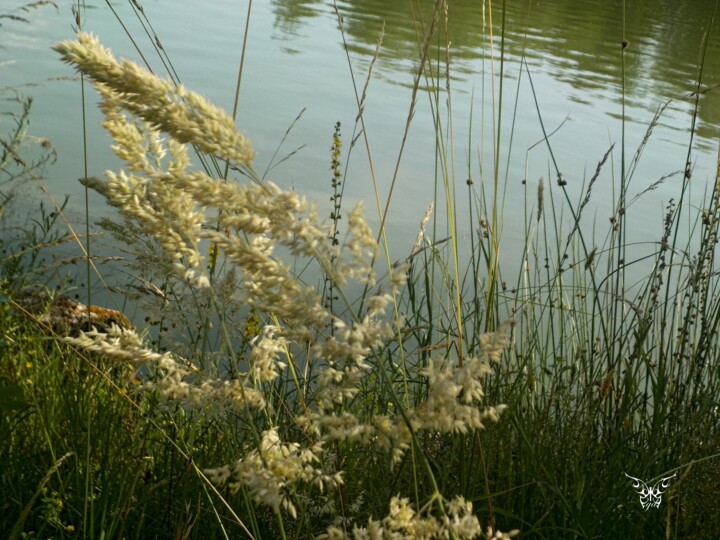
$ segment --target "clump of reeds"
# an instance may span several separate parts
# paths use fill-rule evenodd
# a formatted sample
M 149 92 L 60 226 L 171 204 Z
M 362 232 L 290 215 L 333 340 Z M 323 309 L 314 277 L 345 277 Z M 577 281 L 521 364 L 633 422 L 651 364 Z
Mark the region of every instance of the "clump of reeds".
M 347 230 L 342 238 L 338 231 L 340 206 L 339 183 L 335 184 L 332 224 L 323 223 L 307 200 L 270 182 L 216 179 L 191 167 L 189 147 L 227 162 L 231 168 L 251 172 L 253 153 L 249 141 L 236 130 L 230 117 L 196 94 L 157 77 L 128 60 L 119 62 L 91 35 L 80 33 L 77 40 L 60 43 L 54 48 L 95 84 L 115 152 L 126 162 L 126 170 L 108 173 L 105 181 L 85 179 L 86 184 L 100 192 L 136 232 L 152 238 L 161 248 L 158 253 L 169 273 L 215 305 L 228 298 L 219 298 L 217 287 L 223 278 L 209 269 L 224 268 L 236 287 L 222 290 L 264 322 L 241 355 L 236 351 L 240 336 L 233 336 L 231 324 L 221 323 L 222 346 L 212 366 L 200 365 L 171 352 L 152 352 L 132 330 L 115 327 L 106 332 L 93 331 L 65 340 L 77 347 L 128 363 L 138 368 L 138 391 L 197 419 L 198 414 L 216 418 L 239 415 L 249 431 L 238 435 L 239 456 L 231 464 L 204 464 L 206 477 L 229 494 L 241 492 L 252 501 L 251 507 L 269 507 L 276 516 L 278 529 L 284 537 L 287 518 L 297 518 L 305 489 L 315 493 L 328 490 L 343 508 L 344 464 L 368 453 L 381 478 L 387 478 L 405 463 L 411 450 L 414 501 L 410 504 L 402 492 L 388 502 L 389 514 L 379 522 L 370 517 L 365 533 L 355 527 L 353 536 L 418 538 L 440 534 L 469 539 L 483 532 L 469 502 L 462 499 L 444 499 L 435 483 L 422 446 L 423 434 L 464 434 L 481 429 L 487 420 L 496 420 L 503 407 L 483 405 L 483 382 L 509 342 L 505 329 L 481 337 L 472 357 L 435 359 L 414 365 L 394 356 L 391 344 L 404 334 L 403 319 L 385 314 L 405 279 L 404 267 L 396 268 L 388 284 L 378 287 L 370 263 L 377 247 L 360 205 L 346 213 Z M 333 302 L 328 303 L 312 288 L 302 283 L 276 254 L 280 248 L 297 258 L 316 261 L 331 285 Z M 341 318 L 331 308 L 334 301 L 348 303 L 341 291 L 352 279 L 376 290 L 365 298 L 363 311 Z M 328 537 L 350 536 L 354 516 L 336 514 L 325 525 Z M 339 150 L 339 132 L 333 146 Z M 334 162 L 334 182 L 339 182 Z

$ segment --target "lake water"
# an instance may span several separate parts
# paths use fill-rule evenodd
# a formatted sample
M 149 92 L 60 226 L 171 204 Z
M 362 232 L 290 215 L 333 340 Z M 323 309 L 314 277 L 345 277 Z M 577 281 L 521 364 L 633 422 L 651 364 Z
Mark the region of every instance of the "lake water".
M 523 246 L 525 205 L 534 205 L 538 180 L 544 176 L 546 187 L 554 185 L 555 174 L 544 138 L 537 110 L 551 138 L 552 148 L 572 200 L 580 201 L 583 187 L 612 142 L 617 146 L 594 188 L 582 225 L 607 224 L 619 189 L 623 128 L 627 164 L 642 141 L 657 108 L 672 99 L 652 134 L 628 189 L 630 198 L 673 171 L 684 171 L 691 137 L 694 98 L 704 40 L 709 35 L 696 128 L 691 154 L 693 191 L 700 196 L 715 176 L 720 116 L 720 28 L 717 22 L 710 28 L 714 0 L 643 0 L 624 3 L 561 0 L 494 2 L 451 0 L 446 21 L 441 17 L 430 54 L 432 73 L 440 73 L 439 81 L 424 79 L 393 189 L 387 226 L 396 259 L 408 254 L 425 209 L 434 197 L 437 165 L 432 95 L 425 91 L 437 83 L 443 130 L 451 117 L 452 167 L 461 211 L 467 198 L 466 178 L 472 178 L 474 189 L 493 196 L 495 167 L 494 134 L 500 129 L 498 176 L 504 194 L 503 245 L 508 253 Z M 274 161 L 302 147 L 268 172 L 267 177 L 284 187 L 296 189 L 329 210 L 331 138 L 335 122 L 342 122 L 345 164 L 358 111 L 350 70 L 333 2 L 304 0 L 256 0 L 252 5 L 237 124 L 250 137 L 257 152 L 256 168 L 261 174 L 272 165 L 272 157 L 291 123 L 304 110 Z M 380 32 L 385 32 L 367 93 L 364 113 L 368 150 L 360 137 L 350 155 L 345 187 L 346 206 L 363 199 L 375 230 L 379 222 L 368 159 L 370 154 L 383 204 L 389 194 L 409 111 L 423 30 L 429 23 L 432 3 L 395 0 L 362 0 L 337 2 L 358 93 L 362 90 Z M 150 0 L 135 2 L 116 0 L 112 4 L 96 1 L 83 12 L 83 29 L 97 34 L 116 55 L 141 60 L 123 25 L 156 73 L 167 73 L 145 30 L 149 22 L 183 83 L 231 112 L 248 10 L 247 1 Z M 51 6 L 26 15 L 31 23 L 5 22 L 0 29 L 0 54 L 2 85 L 31 84 L 21 90 L 35 99 L 30 132 L 50 139 L 59 152 L 58 162 L 48 172 L 46 184 L 53 196 L 71 195 L 69 216 L 78 224 L 83 222 L 84 193 L 76 178 L 83 175 L 80 84 L 50 49 L 52 43 L 72 37 L 74 18 L 67 2 L 56 11 Z M 636 201 L 628 215 L 629 230 L 638 242 L 659 240 L 665 203 L 678 196 L 683 177 L 678 173 Z M 104 170 L 120 167 L 102 130 L 94 93 L 89 93 L 89 174 L 101 176 Z M 92 220 L 106 213 L 100 195 L 91 194 Z M 460 215 L 460 233 L 466 237 L 472 225 Z M 4 0 L 2 10 L 8 11 L 23 2 Z M 447 80 L 444 46 L 450 41 Z M 138 16 L 140 4 L 148 21 Z

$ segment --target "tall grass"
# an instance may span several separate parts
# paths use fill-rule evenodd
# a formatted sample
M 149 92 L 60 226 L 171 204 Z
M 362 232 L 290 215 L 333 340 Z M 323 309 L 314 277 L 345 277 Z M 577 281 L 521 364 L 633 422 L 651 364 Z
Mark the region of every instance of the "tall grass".
M 465 349 L 471 353 L 476 335 L 499 319 L 512 317 L 516 323 L 511 354 L 487 389 L 489 398 L 510 405 L 499 424 L 462 449 L 480 458 L 471 500 L 486 499 L 488 517 L 499 511 L 524 533 L 548 537 L 586 537 L 697 536 L 712 537 L 719 524 L 707 518 L 690 525 L 687 515 L 715 515 L 689 492 L 717 492 L 719 486 L 710 478 L 717 469 L 718 383 L 716 320 L 718 283 L 714 263 L 717 234 L 717 181 L 712 183 L 703 202 L 688 224 L 679 216 L 688 211 L 691 153 L 680 157 L 685 174 L 680 193 L 669 203 L 650 254 L 633 259 L 626 229 L 631 210 L 626 193 L 637 164 L 666 105 L 661 106 L 644 140 L 627 166 L 621 148 L 620 189 L 608 230 L 590 236 L 581 219 L 597 178 L 613 165 L 614 145 L 600 156 L 595 173 L 586 183 L 579 205 L 571 200 L 562 171 L 556 166 L 550 136 L 544 137 L 552 160 L 554 182 L 539 181 L 536 194 L 529 191 L 525 248 L 517 280 L 503 276 L 499 261 L 503 188 L 497 184 L 502 175 L 497 145 L 490 184 L 468 182 L 469 218 L 473 225 L 471 262 L 466 283 L 458 280 L 448 261 L 455 260 L 454 247 L 434 248 L 431 239 L 425 257 L 414 259 L 410 272 L 408 299 L 417 340 L 427 346 L 466 335 Z M 633 494 L 622 471 L 641 470 L 640 477 L 657 478 L 678 473 L 678 481 L 666 496 L 665 513 L 636 513 L 627 496 Z M 456 184 L 441 166 L 439 177 L 445 188 L 450 246 L 459 244 L 451 219 L 458 210 L 452 197 Z M 471 469 L 458 453 L 458 460 L 447 463 L 446 474 L 459 474 L 461 486 L 472 486 Z M 449 118 L 435 123 L 441 162 L 449 159 L 444 141 L 452 141 Z M 464 301 L 452 311 L 466 314 L 459 329 L 451 316 L 441 313 L 460 296 Z M 432 98 L 435 111 L 452 112 L 439 91 Z M 496 106 L 502 111 L 502 68 Z M 524 73 L 532 85 L 532 74 L 526 63 Z M 498 137 L 502 126 L 499 117 L 494 132 Z M 693 134 L 698 100 L 690 125 Z M 696 85 L 702 85 L 702 61 Z M 537 118 L 545 131 L 540 105 Z
M 336 124 L 330 154 L 333 213 L 325 220 L 303 198 L 275 186 L 253 171 L 250 140 L 235 130 L 233 119 L 195 94 L 114 57 L 86 33 L 56 49 L 100 91 L 106 127 L 127 167 L 101 180 L 85 177 L 83 184 L 102 193 L 119 216 L 101 224 L 127 246 L 132 287 L 121 293 L 148 312 L 148 332 L 114 326 L 61 336 L 51 334 L 16 314 L 24 310 L 22 268 L 8 269 L 0 311 L 2 430 L 0 482 L 10 487 L 0 525 L 13 536 L 260 538 L 343 537 L 366 538 L 504 537 L 497 529 L 537 538 L 713 538 L 720 525 L 715 508 L 720 485 L 718 330 L 720 307 L 715 255 L 720 215 L 720 185 L 715 179 L 699 207 L 688 205 L 692 155 L 682 156 L 682 188 L 657 226 L 658 238 L 638 256 L 625 231 L 633 209 L 626 190 L 666 106 L 660 107 L 642 143 L 626 164 L 625 140 L 598 151 L 597 166 L 576 203 L 558 166 L 528 64 L 524 68 L 554 170 L 533 189 L 527 183 L 525 238 L 520 261 L 508 261 L 502 235 L 505 185 L 501 134 L 517 122 L 499 116 L 508 95 L 503 38 L 497 52 L 489 39 L 489 81 L 494 150 L 491 164 L 469 162 L 461 182 L 457 180 L 446 2 L 438 0 L 429 13 L 414 4 L 419 60 L 394 174 L 396 179 L 418 98 L 430 99 L 436 137 L 436 197 L 403 264 L 394 264 L 384 226 L 391 207 L 393 186 L 384 202 L 375 183 L 380 232 L 373 236 L 360 208 L 344 209 L 341 128 Z M 618 177 L 621 185 L 606 231 L 588 229 L 583 216 L 599 177 Z M 648 481 L 674 475 L 659 509 L 643 510 L 626 474 Z M 358 115 L 351 139 L 365 132 L 363 114 L 374 60 L 361 91 L 356 85 Z M 321 278 L 322 288 L 307 285 L 292 268 L 312 268 Z M 486 5 L 491 39 L 493 18 L 504 20 L 505 6 Z M 385 257 L 386 280 L 375 276 L 379 253 Z M 201 171 L 191 167 L 190 149 L 201 155 Z M 461 215 L 472 225 L 467 237 L 460 230 Z M 352 289 L 363 291 L 359 300 L 347 296 Z

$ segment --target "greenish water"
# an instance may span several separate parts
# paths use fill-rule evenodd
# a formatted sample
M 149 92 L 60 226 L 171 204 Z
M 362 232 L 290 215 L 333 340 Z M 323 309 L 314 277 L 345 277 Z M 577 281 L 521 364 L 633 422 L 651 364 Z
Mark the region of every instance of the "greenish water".
M 494 2 L 450 1 L 447 23 L 440 19 L 436 42 L 451 42 L 449 79 L 445 80 L 444 50 L 432 52 L 432 69 L 440 75 L 441 103 L 445 104 L 450 86 L 454 176 L 461 189 L 469 176 L 492 196 L 494 134 L 500 118 L 499 179 L 506 184 L 503 244 L 522 246 L 525 205 L 533 205 L 538 178 L 555 178 L 543 136 L 530 83 L 531 76 L 543 122 L 552 135 L 553 152 L 573 200 L 581 199 L 583 186 L 612 142 L 617 145 L 611 163 L 599 176 L 584 226 L 607 222 L 618 191 L 623 140 L 628 162 L 640 144 L 657 108 L 672 99 L 657 125 L 629 188 L 630 198 L 670 173 L 685 169 L 700 56 L 704 38 L 710 32 L 697 125 L 690 158 L 698 197 L 714 178 L 720 110 L 720 48 L 719 24 L 709 29 L 714 1 L 626 1 L 603 2 L 558 0 Z M 316 1 L 278 0 L 253 2 L 237 125 L 250 136 L 258 153 L 256 168 L 282 186 L 296 188 L 329 209 L 329 149 L 334 123 L 341 120 L 347 151 L 358 109 L 333 3 Z M 360 93 L 382 28 L 385 32 L 364 110 L 368 140 L 383 202 L 387 198 L 404 131 L 422 36 L 415 23 L 428 25 L 431 2 L 421 2 L 364 0 L 338 3 L 357 86 Z M 35 97 L 31 132 L 49 138 L 59 150 L 59 162 L 49 171 L 47 185 L 53 195 L 72 194 L 70 217 L 82 222 L 83 191 L 76 179 L 83 175 L 80 82 L 54 79 L 72 75 L 50 50 L 51 43 L 73 36 L 70 6 L 63 4 L 58 11 L 48 8 L 29 14 L 30 24 L 6 23 L 0 28 L 0 56 L 2 85 L 41 83 L 22 90 Z M 183 83 L 231 111 L 247 13 L 247 2 L 173 0 L 150 0 L 139 2 Z M 427 94 L 420 94 L 396 182 L 387 226 L 398 258 L 408 253 L 424 210 L 434 197 L 436 164 L 433 114 Z M 679 172 L 635 202 L 627 222 L 640 243 L 659 240 L 664 205 L 679 192 L 683 176 Z M 96 33 L 117 55 L 140 60 L 140 56 L 106 2 L 96 2 L 84 12 L 84 29 Z M 375 227 L 378 222 L 366 150 L 360 138 L 347 165 L 346 204 L 363 199 Z M 105 169 L 119 167 L 101 127 L 94 94 L 88 93 L 89 175 L 101 175 Z M 111 4 L 154 70 L 166 73 L 131 2 L 117 1 Z M 292 120 L 305 110 L 274 161 L 302 146 L 298 153 L 273 168 L 271 158 Z M 95 219 L 105 212 L 100 196 L 90 195 Z M 461 235 L 473 226 L 460 218 Z M 622 39 L 630 41 L 623 55 Z

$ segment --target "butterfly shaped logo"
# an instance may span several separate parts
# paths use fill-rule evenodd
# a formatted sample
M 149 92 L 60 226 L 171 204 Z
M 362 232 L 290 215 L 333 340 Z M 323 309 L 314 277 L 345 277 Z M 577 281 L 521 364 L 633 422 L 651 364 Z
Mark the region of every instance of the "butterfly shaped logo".
M 641 505 L 644 511 L 652 507 L 659 508 L 662 501 L 662 496 L 669 484 L 670 479 L 674 478 L 677 473 L 674 474 L 668 477 L 664 477 L 659 480 L 651 487 L 638 478 L 633 477 L 625 473 L 625 475 L 633 481 L 633 487 L 639 495 Z

